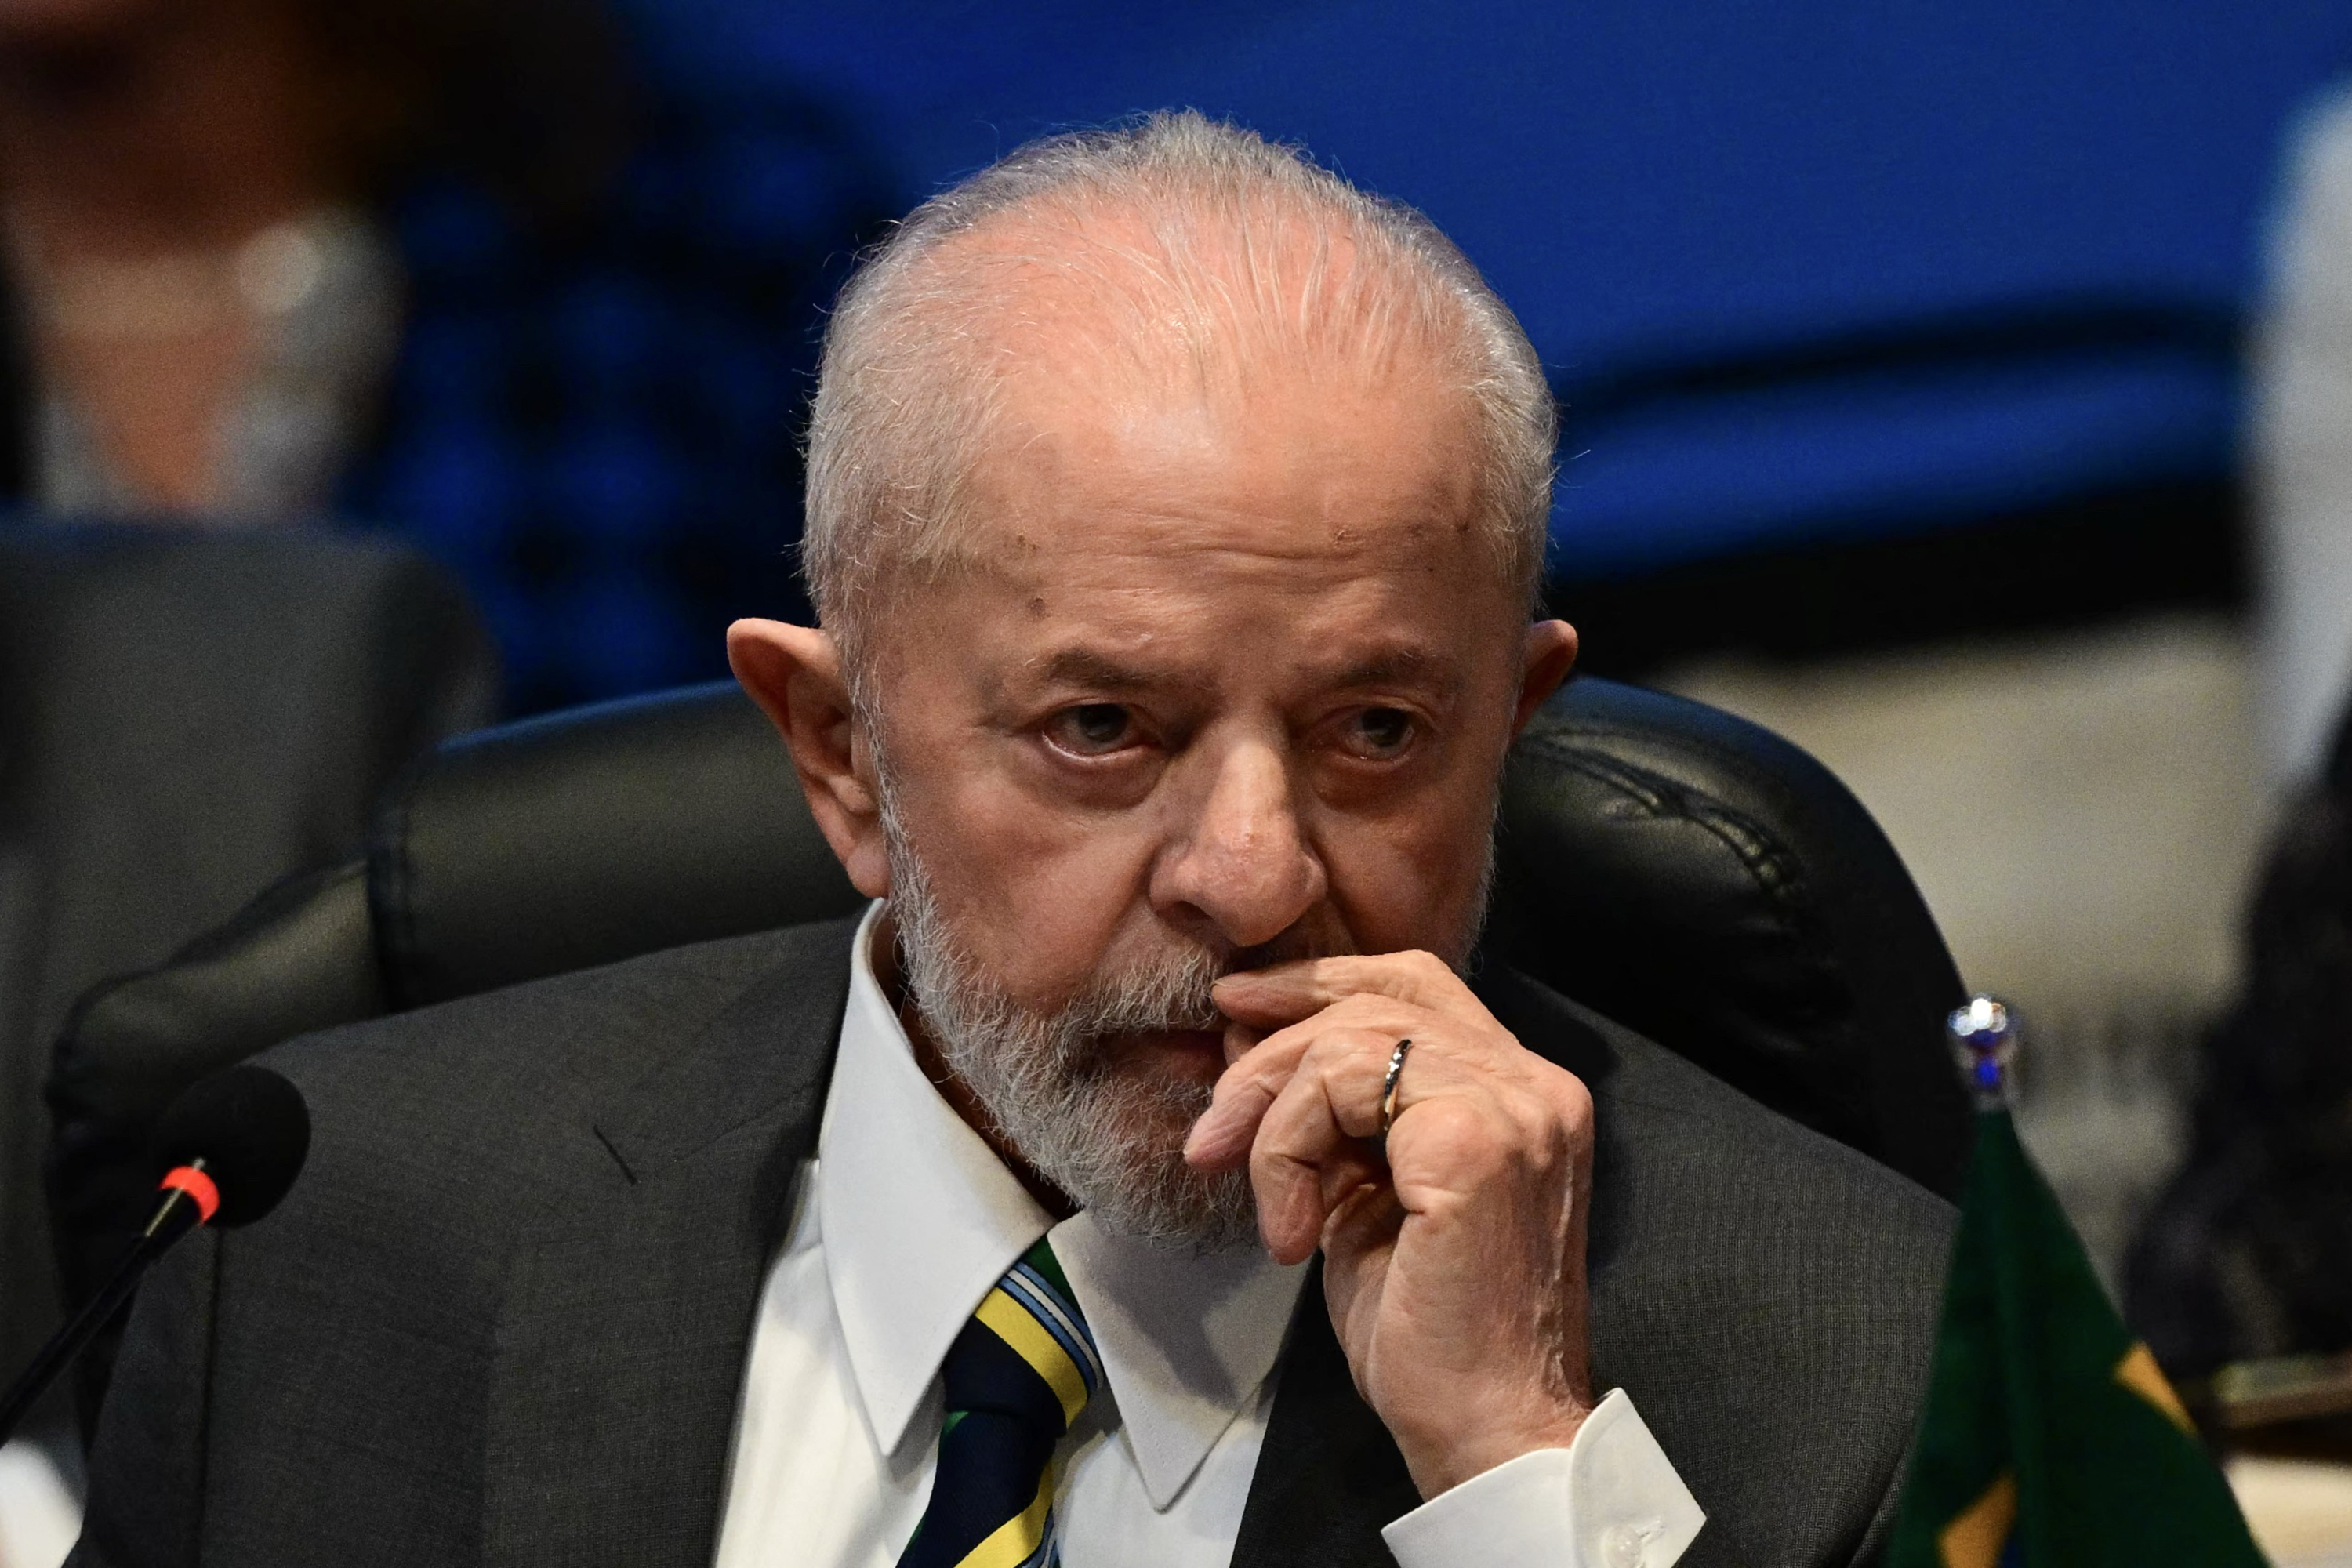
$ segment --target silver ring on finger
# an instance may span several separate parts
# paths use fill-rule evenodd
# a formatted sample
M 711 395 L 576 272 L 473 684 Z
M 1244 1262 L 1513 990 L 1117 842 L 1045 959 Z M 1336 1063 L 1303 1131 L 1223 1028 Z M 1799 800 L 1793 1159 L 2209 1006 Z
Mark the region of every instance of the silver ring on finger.
M 1382 1085 L 1379 1137 L 1384 1144 L 1395 1119 L 1401 1077 L 1407 1055 L 1413 1043 L 1410 1037 L 1399 1040 L 1389 1059 Z

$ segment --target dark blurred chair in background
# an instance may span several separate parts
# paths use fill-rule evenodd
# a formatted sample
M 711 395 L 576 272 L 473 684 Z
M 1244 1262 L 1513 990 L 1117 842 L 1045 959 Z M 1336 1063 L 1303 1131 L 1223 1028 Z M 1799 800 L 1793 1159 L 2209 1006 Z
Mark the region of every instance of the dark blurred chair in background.
M 299 1034 L 688 943 L 845 914 L 862 904 L 818 832 L 774 732 L 739 689 L 720 685 L 544 718 L 457 740 L 405 777 L 379 805 L 364 858 L 283 884 L 168 966 L 102 987 L 83 1001 L 61 1042 L 49 1095 L 58 1121 L 50 1187 L 66 1278 L 86 1290 L 134 1235 L 155 1177 L 145 1159 L 148 1128 L 174 1094 L 201 1076 Z M 1940 1028 L 1960 984 L 1932 920 L 1893 849 L 1855 799 L 1813 759 L 1766 731 L 1702 705 L 1585 677 L 1562 689 L 1515 746 L 1505 788 L 1498 881 L 1487 950 L 1680 1052 L 1756 1099 L 1949 1196 L 1958 1192 L 1971 1122 Z M 103 1345 L 83 1366 L 86 1414 L 109 1364 Z
M 336 860 L 362 839 L 369 804 L 406 760 L 441 738 L 485 721 L 497 709 L 496 658 L 477 618 L 448 575 L 411 551 L 385 544 L 286 535 L 202 536 L 138 528 L 110 530 L 0 529 L 0 1363 L 17 1364 L 53 1325 L 59 1308 L 40 1184 L 47 1121 L 38 1100 L 54 1038 L 76 995 L 101 978 L 154 965 L 291 869 Z
M 513 710 L 526 711 L 724 674 L 722 629 L 740 614 L 789 612 L 799 600 L 787 553 L 798 519 L 797 423 L 827 270 L 891 205 L 841 124 L 789 81 L 708 90 L 660 45 L 667 8 L 649 3 L 626 17 L 598 0 L 59 0 L 0 9 L 0 211 L 7 309 L 22 337 L 0 360 L 0 500 L 22 499 L 47 513 L 250 524 L 327 520 L 407 538 L 457 573 L 505 650 Z

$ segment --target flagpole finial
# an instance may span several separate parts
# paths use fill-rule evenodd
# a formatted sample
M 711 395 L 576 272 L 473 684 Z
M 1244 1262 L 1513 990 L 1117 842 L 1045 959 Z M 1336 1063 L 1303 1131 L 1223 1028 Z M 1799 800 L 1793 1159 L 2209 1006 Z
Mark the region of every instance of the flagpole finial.
M 2013 1014 L 2004 1003 L 1982 993 L 1948 1016 L 1946 1027 L 1979 1110 L 2003 1110 L 2010 1102 L 2011 1068 L 2017 1052 L 2017 1030 Z

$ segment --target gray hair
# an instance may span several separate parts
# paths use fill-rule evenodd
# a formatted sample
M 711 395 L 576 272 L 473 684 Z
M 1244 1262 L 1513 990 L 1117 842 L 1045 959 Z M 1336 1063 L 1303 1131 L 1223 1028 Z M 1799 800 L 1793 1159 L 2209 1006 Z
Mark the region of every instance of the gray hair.
M 1557 417 L 1540 364 L 1519 322 L 1463 254 L 1418 211 L 1360 190 L 1294 149 L 1187 110 L 1035 141 L 922 204 L 867 258 L 843 290 L 828 327 L 809 435 L 803 568 L 823 622 L 840 638 L 855 676 L 867 605 L 891 571 L 952 560 L 962 530 L 962 484 L 992 433 L 1005 335 L 1015 324 L 1002 268 L 1045 268 L 1076 276 L 1147 338 L 1174 330 L 1179 350 L 1205 376 L 1242 333 L 1381 363 L 1407 348 L 1428 352 L 1466 400 L 1478 430 L 1477 525 L 1502 568 L 1533 602 L 1548 536 Z M 1106 214 L 1134 219 L 1147 237 L 1136 243 L 1091 237 L 1082 258 L 1025 243 Z M 941 258 L 942 247 L 985 225 L 1012 231 L 1013 249 Z M 1239 279 L 1220 276 L 1199 258 L 1204 240 L 1239 259 Z M 1332 265 L 1335 242 L 1351 250 L 1344 275 Z M 1111 353 L 1142 353 L 1138 342 L 1118 342 Z

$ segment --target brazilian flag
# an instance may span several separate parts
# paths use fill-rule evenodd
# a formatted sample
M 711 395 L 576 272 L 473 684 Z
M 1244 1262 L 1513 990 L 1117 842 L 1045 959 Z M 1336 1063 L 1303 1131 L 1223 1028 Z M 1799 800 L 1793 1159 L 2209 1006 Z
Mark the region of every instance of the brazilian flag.
M 2061 1207 L 2021 1146 L 2006 1108 L 1981 1108 L 1922 1424 L 1886 1568 L 2261 1568 L 2263 1563 L 2224 1479 L 2196 1437 L 2189 1416 L 2144 1344 L 2136 1342 L 2112 1308 Z

